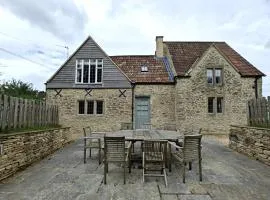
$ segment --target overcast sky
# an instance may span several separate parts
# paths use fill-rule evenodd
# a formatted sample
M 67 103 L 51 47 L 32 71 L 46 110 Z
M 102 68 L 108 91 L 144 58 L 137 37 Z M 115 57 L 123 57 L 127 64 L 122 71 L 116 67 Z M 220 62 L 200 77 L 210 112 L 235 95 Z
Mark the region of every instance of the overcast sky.
M 90 34 L 102 48 L 110 55 L 137 54 L 154 54 L 155 48 L 155 35 L 163 35 L 165 41 L 225 41 L 255 66 L 269 76 L 263 79 L 263 94 L 270 96 L 270 0 L 228 0 L 224 1 L 210 0 L 191 0 L 187 1 L 181 0 L 157 0 L 153 1 L 139 0 L 50 0 L 43 1 L 30 0 L 0 0 L 0 72 L 2 72 L 0 79 L 8 80 L 13 78 L 32 83 L 36 89 L 45 90 L 44 84 L 60 66 L 65 60 L 67 56 L 67 46 L 70 55 Z

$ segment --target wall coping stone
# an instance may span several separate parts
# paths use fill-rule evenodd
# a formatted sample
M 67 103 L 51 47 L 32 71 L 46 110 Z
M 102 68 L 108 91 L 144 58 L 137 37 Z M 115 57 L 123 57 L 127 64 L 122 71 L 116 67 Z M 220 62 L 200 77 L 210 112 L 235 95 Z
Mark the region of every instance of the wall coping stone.
M 270 134 L 270 128 L 266 128 L 258 127 L 250 126 L 236 125 L 230 125 L 231 127 L 242 128 L 247 128 L 251 129 L 264 130 L 269 131 Z
M 2 134 L 0 132 L 0 138 L 7 138 L 13 136 L 21 135 L 30 134 L 37 134 L 42 132 L 51 131 L 64 129 L 64 130 L 72 128 L 70 127 L 58 127 L 56 128 L 51 128 L 39 130 L 30 131 L 16 132 L 12 133 L 8 133 Z

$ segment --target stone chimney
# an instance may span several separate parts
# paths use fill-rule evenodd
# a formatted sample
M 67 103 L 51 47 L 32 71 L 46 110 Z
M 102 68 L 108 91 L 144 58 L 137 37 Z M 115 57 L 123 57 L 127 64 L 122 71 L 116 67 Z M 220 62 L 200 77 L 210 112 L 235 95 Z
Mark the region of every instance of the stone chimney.
M 156 36 L 156 52 L 155 53 L 156 57 L 163 57 L 164 56 L 163 51 L 163 36 Z

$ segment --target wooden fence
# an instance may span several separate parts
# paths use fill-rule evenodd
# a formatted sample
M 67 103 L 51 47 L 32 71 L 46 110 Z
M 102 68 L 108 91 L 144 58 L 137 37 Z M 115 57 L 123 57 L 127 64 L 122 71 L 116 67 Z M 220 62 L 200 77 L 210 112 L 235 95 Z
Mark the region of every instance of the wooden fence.
M 4 132 L 15 129 L 34 127 L 40 127 L 58 125 L 58 107 L 54 105 L 46 105 L 46 103 L 42 101 L 12 97 L 6 95 L 0 94 L 0 132 Z
M 269 96 L 266 98 L 264 97 L 256 99 L 251 99 L 253 100 L 248 101 L 248 110 L 249 118 L 248 116 L 249 124 L 249 125 L 254 126 L 262 127 L 266 127 L 270 128 L 270 96 Z

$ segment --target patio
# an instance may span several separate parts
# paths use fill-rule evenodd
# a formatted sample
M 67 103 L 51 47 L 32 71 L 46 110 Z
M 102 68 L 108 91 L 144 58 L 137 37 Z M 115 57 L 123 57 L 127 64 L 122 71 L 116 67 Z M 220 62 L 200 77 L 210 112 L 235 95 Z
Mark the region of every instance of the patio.
M 203 180 L 200 184 L 198 180 L 198 172 L 196 163 L 193 167 L 192 172 L 187 170 L 186 177 L 186 184 L 182 183 L 179 166 L 176 162 L 172 164 L 172 172 L 167 171 L 168 185 L 167 189 L 162 178 L 147 178 L 146 183 L 142 184 L 142 171 L 139 164 L 133 166 L 131 174 L 127 173 L 127 181 L 126 185 L 123 184 L 122 169 L 112 164 L 110 165 L 107 180 L 107 185 L 103 185 L 103 164 L 98 165 L 97 150 L 94 150 L 92 158 L 87 158 L 87 163 L 83 164 L 83 141 L 79 140 L 54 153 L 54 154 L 18 173 L 14 176 L 5 180 L 0 183 L 0 200 L 17 199 L 74 199 L 78 200 L 87 199 L 114 199 L 163 199 L 174 200 L 187 199 L 191 200 L 232 199 L 256 199 L 265 200 L 269 199 L 270 193 L 270 167 L 231 150 L 214 138 L 204 136 L 202 153 L 203 163 Z

